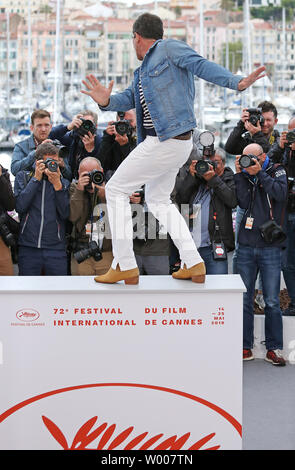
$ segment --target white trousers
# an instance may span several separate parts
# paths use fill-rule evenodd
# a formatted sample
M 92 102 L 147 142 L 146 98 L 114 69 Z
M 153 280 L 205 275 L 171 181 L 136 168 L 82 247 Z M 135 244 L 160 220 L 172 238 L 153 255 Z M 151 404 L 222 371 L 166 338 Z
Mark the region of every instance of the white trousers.
M 188 268 L 203 261 L 192 238 L 187 224 L 175 205 L 171 203 L 170 195 L 174 187 L 177 173 L 189 157 L 192 147 L 192 139 L 188 140 L 169 139 L 161 143 L 157 137 L 148 136 L 124 160 L 106 185 L 106 196 L 112 240 L 114 258 L 112 264 L 114 270 L 118 263 L 121 270 L 129 270 L 137 266 L 133 248 L 133 229 L 131 209 L 129 196 L 145 184 L 145 198 L 148 208 L 159 221 L 160 225 L 169 233 L 176 247 L 178 248 L 181 260 Z

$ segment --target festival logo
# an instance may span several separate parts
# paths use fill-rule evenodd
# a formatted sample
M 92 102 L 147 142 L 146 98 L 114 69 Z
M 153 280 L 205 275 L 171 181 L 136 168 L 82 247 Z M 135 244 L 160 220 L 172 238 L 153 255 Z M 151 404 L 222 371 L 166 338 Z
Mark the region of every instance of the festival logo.
M 210 450 L 240 448 L 241 442 L 241 424 L 230 414 L 219 406 L 197 396 L 178 390 L 152 385 L 128 383 L 97 383 L 64 388 L 37 395 L 17 404 L 0 415 L 0 443 L 15 425 L 22 429 L 26 422 L 30 423 L 30 436 L 19 434 L 19 442 L 14 442 L 15 449 L 30 449 L 33 442 L 38 442 L 36 449 L 49 449 L 82 450 L 89 449 L 106 450 Z
M 37 320 L 40 316 L 39 312 L 31 308 L 26 308 L 19 310 L 16 314 L 17 319 L 24 322 L 33 322 Z

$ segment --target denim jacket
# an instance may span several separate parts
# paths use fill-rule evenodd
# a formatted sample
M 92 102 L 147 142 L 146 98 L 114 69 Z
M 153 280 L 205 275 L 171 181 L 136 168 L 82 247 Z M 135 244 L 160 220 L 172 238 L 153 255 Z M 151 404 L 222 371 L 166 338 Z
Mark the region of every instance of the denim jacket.
M 130 87 L 120 93 L 111 96 L 109 104 L 105 107 L 99 107 L 103 110 L 125 111 L 136 108 L 137 128 L 138 143 L 145 139 L 142 112 L 139 95 L 139 78 L 141 80 L 144 96 L 159 140 L 163 141 L 188 131 L 196 127 L 196 122 L 194 110 L 194 102 L 195 94 L 194 75 L 217 85 L 237 90 L 238 84 L 242 77 L 234 75 L 224 68 L 203 58 L 184 42 L 172 39 L 159 40 L 153 44 L 147 52 L 140 67 L 135 70 L 134 79 Z

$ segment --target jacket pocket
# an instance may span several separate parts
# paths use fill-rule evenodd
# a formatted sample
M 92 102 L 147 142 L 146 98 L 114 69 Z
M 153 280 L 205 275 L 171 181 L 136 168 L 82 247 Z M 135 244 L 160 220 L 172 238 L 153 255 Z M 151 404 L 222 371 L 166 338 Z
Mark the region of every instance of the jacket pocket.
M 172 80 L 171 67 L 168 60 L 166 58 L 165 60 L 149 71 L 149 76 L 152 80 L 152 82 L 155 86 L 157 88 L 165 88 L 171 84 Z

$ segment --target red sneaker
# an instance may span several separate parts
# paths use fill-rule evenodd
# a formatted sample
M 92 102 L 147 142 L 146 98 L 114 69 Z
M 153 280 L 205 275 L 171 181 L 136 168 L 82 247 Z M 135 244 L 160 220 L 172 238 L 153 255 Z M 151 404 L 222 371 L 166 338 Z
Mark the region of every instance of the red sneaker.
M 266 361 L 270 362 L 274 365 L 281 366 L 285 366 L 286 364 L 286 362 L 280 350 L 278 349 L 274 350 L 268 350 L 265 359 Z
M 254 357 L 251 349 L 243 349 L 243 360 L 245 361 L 249 361 L 254 359 Z

